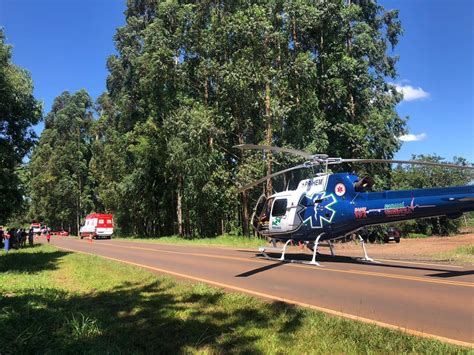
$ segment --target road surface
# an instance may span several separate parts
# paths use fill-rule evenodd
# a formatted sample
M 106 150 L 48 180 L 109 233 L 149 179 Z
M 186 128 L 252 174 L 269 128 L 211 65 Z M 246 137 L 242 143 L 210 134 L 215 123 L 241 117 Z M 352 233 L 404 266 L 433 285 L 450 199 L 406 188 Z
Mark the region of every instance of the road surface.
M 51 244 L 66 250 L 93 254 L 145 268 L 159 274 L 167 274 L 206 283 L 233 291 L 243 292 L 266 299 L 283 301 L 323 311 L 327 313 L 378 324 L 386 327 L 397 328 L 409 333 L 438 339 L 456 344 L 474 347 L 474 271 L 471 267 L 421 262 L 393 261 L 385 260 L 378 263 L 363 263 L 349 257 L 322 255 L 318 257 L 322 267 L 269 261 L 257 257 L 258 252 L 250 249 L 168 245 L 118 240 L 80 240 L 74 237 L 52 237 Z M 306 259 L 310 260 L 310 254 L 305 254 Z M 298 256 L 287 254 L 290 258 Z

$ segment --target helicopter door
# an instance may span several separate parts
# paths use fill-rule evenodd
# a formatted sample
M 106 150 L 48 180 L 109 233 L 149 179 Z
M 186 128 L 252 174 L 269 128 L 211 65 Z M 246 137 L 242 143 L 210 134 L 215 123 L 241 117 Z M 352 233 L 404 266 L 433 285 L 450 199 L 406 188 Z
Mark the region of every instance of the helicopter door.
M 274 200 L 270 220 L 270 231 L 274 231 L 276 232 L 281 231 L 283 232 L 287 230 L 288 221 L 287 210 L 287 206 L 288 202 L 287 198 L 279 198 Z

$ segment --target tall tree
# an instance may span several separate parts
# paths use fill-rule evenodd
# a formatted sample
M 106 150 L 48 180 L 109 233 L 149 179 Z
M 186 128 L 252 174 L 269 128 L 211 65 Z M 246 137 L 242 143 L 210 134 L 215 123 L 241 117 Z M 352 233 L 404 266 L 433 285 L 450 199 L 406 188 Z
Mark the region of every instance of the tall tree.
M 15 171 L 21 162 L 22 158 L 29 152 L 35 141 L 35 135 L 31 127 L 41 119 L 41 104 L 33 97 L 33 83 L 28 72 L 12 63 L 11 58 L 11 47 L 5 43 L 4 29 L 0 29 L 0 207 L 0 224 L 5 223 L 7 218 L 22 204 L 22 193 L 20 187 L 20 181 Z
M 29 163 L 30 177 L 31 208 L 30 213 L 33 218 L 43 221 L 52 227 L 68 229 L 77 234 L 82 217 L 94 208 L 88 187 L 88 167 L 91 156 L 90 149 L 90 128 L 92 121 L 92 101 L 85 89 L 71 95 L 67 90 L 55 99 L 51 111 L 45 118 L 45 128 Z
M 100 199 L 119 216 L 119 225 L 130 233 L 178 233 L 182 235 L 216 234 L 236 227 L 247 235 L 250 213 L 249 206 L 262 191 L 269 195 L 281 182 L 269 180 L 262 189 L 243 193 L 239 199 L 234 197 L 235 186 L 269 173 L 275 165 L 282 167 L 295 162 L 288 157 L 262 153 L 236 152 L 231 146 L 246 142 L 272 144 L 349 157 L 391 158 L 400 145 L 396 137 L 404 132 L 405 121 L 396 114 L 395 106 L 401 97 L 386 80 L 395 76 L 396 57 L 392 51 L 402 30 L 395 11 L 386 11 L 373 1 L 299 1 L 281 0 L 226 2 L 217 0 L 183 1 L 133 0 L 128 2 L 126 25 L 117 31 L 115 38 L 118 53 L 108 59 L 108 108 L 98 124 L 96 151 L 99 156 L 113 156 L 116 160 L 111 177 L 95 172 Z M 375 170 L 381 179 L 389 173 L 388 168 Z M 206 211 L 216 211 L 209 220 Z M 212 197 L 204 198 L 206 192 L 212 191 Z

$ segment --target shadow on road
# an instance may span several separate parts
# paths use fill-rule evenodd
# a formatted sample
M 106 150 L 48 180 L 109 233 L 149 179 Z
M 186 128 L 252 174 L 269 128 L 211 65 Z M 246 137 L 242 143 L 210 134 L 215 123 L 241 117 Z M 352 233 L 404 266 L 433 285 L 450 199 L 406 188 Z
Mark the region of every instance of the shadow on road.
M 326 263 L 327 266 L 340 263 L 364 265 L 369 268 L 372 267 L 379 267 L 396 269 L 415 270 L 428 271 L 437 273 L 428 273 L 424 276 L 446 278 L 470 275 L 474 274 L 474 270 L 455 271 L 448 269 L 424 266 L 404 265 L 389 264 L 380 262 L 372 263 L 363 261 L 357 258 L 346 256 L 339 256 L 337 255 L 333 256 L 317 253 L 317 261 L 321 263 Z M 293 260 L 309 262 L 311 259 L 311 255 L 302 253 L 286 253 L 284 258 L 288 261 L 282 262 L 275 261 L 275 267 L 279 266 L 286 263 L 290 264 L 289 260 Z M 257 273 L 268 270 L 274 267 L 263 267 L 252 270 L 240 275 L 250 276 Z M 269 256 L 277 258 L 282 254 L 268 253 Z M 256 256 L 262 256 L 262 254 L 257 253 Z
M 263 267 L 258 268 L 253 270 L 236 275 L 235 277 L 248 277 L 258 273 L 266 271 L 280 266 L 286 264 L 286 262 L 275 262 L 275 263 L 267 265 Z

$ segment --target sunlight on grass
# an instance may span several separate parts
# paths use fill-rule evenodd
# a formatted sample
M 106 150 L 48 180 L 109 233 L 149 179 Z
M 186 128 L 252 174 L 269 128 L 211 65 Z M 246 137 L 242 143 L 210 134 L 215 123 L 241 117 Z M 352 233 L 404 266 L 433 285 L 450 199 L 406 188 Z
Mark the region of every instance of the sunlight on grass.
M 227 235 L 222 235 L 211 238 L 198 238 L 188 239 L 177 236 L 160 237 L 158 238 L 145 237 L 141 238 L 137 237 L 114 237 L 114 239 L 132 241 L 155 243 L 187 245 L 207 245 L 218 246 L 241 247 L 253 248 L 268 244 L 267 240 L 255 237 L 250 237 Z
M 456 262 L 463 262 L 472 265 L 474 265 L 474 245 L 464 245 L 466 246 L 461 246 L 451 251 L 443 253 L 440 253 L 438 257 L 442 260 Z
M 98 325 L 98 321 L 87 316 L 81 313 L 77 315 L 72 314 L 71 318 L 66 318 L 66 323 L 70 330 L 70 334 L 75 338 L 79 340 L 89 338 L 93 338 L 102 334 L 102 332 Z

